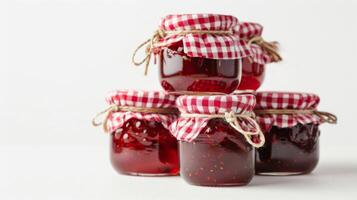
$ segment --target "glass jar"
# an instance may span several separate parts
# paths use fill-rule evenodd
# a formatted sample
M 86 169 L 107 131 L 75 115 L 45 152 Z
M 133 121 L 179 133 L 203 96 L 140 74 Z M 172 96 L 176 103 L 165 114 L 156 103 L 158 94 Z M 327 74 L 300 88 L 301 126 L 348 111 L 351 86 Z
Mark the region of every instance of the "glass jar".
M 248 58 L 244 58 L 242 61 L 242 76 L 241 81 L 238 87 L 238 90 L 256 90 L 260 87 L 264 80 L 265 74 L 265 65 L 263 64 L 259 64 L 251 61 L 250 62 Z
M 254 148 L 245 140 L 244 136 L 239 133 L 234 129 L 225 121 L 222 119 L 212 119 L 193 142 L 187 142 L 181 141 L 180 144 L 181 170 L 181 176 L 189 183 L 194 185 L 213 186 L 224 186 L 245 185 L 249 183 L 253 177 L 254 173 Z
M 112 165 L 116 171 L 122 174 L 144 176 L 170 176 L 179 174 L 179 161 L 178 142 L 169 130 L 169 125 L 178 117 L 178 110 L 175 106 L 176 96 L 167 94 L 160 91 L 151 91 L 119 90 L 111 93 L 106 99 L 110 107 L 101 114 L 107 113 L 103 124 L 104 131 L 110 134 L 110 156 Z
M 230 94 L 238 87 L 241 76 L 241 66 L 242 58 L 249 56 L 251 53 L 247 43 L 241 41 L 238 34 L 239 28 L 238 20 L 235 16 L 214 14 L 177 14 L 164 16 L 158 29 L 154 33 L 154 35 L 136 48 L 133 54 L 132 59 L 133 64 L 138 66 L 145 63 L 145 73 L 146 75 L 152 54 L 155 58 L 155 62 L 158 60 L 160 85 L 166 90 L 174 94 L 188 94 L 200 92 L 204 92 L 212 94 Z M 143 59 L 137 61 L 136 56 L 139 49 L 145 49 L 146 55 Z
M 161 85 L 164 90 L 172 92 L 175 91 L 210 92 L 231 93 L 238 87 L 241 75 L 241 59 L 211 59 L 199 57 L 188 57 L 183 53 L 178 51 L 179 46 L 172 46 L 172 47 L 163 49 L 160 54 L 159 65 L 159 76 Z
M 254 147 L 262 146 L 264 142 L 264 137 L 257 124 L 250 114 L 255 104 L 255 99 L 253 95 L 248 94 L 246 95 L 227 95 L 205 96 L 179 96 L 176 102 L 181 114 L 179 118 L 171 124 L 170 129 L 172 133 L 180 142 L 180 174 L 189 184 L 204 186 L 237 186 L 249 184 L 254 174 Z
M 306 174 L 312 172 L 318 164 L 319 156 L 319 140 L 320 134 L 319 125 L 325 122 L 330 123 L 336 123 L 337 119 L 335 115 L 327 112 L 322 112 L 317 110 L 320 99 L 317 95 L 309 93 L 285 92 L 256 92 L 257 103 L 255 109 L 256 119 L 265 135 L 266 140 L 264 146 L 256 150 L 255 163 L 255 173 L 261 175 L 291 175 Z
M 256 173 L 262 175 L 293 175 L 310 173 L 317 165 L 319 158 L 319 137 L 320 133 L 318 125 L 310 124 L 299 124 L 288 128 L 281 128 L 273 126 L 270 131 L 265 134 L 266 142 L 264 146 L 256 150 L 256 161 L 255 165 Z
M 173 137 L 168 129 L 164 128 L 162 124 L 158 122 L 149 121 L 134 119 L 134 118 L 125 122 L 124 126 L 111 134 L 111 152 L 110 154 L 113 167 L 119 172 L 125 174 L 147 176 L 157 176 L 178 175 L 179 171 L 178 143 L 175 137 Z

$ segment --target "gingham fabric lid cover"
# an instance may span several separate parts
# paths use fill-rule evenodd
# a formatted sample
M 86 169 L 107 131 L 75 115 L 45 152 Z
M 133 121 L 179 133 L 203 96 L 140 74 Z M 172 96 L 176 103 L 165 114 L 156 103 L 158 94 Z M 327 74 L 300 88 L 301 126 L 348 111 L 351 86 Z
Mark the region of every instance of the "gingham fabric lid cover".
M 175 101 L 176 97 L 174 95 L 170 95 L 163 92 L 155 91 L 137 91 L 131 90 L 129 91 L 123 90 L 112 91 L 107 97 L 106 100 L 109 105 L 126 106 L 132 107 L 149 108 L 170 108 L 175 107 Z M 153 121 L 157 122 L 161 122 L 164 127 L 168 128 L 170 124 L 177 116 L 173 114 L 158 114 L 150 113 L 128 112 L 113 112 L 108 116 L 107 125 L 106 123 L 109 133 L 113 132 L 124 125 L 124 123 L 130 119 L 135 118 L 141 120 Z
M 233 35 L 205 34 L 200 34 L 192 33 L 184 35 L 168 35 L 155 44 L 156 49 L 160 49 L 182 41 L 183 47 L 183 52 L 190 57 L 200 57 L 214 59 L 236 59 L 249 56 L 251 53 L 245 41 L 239 39 L 239 25 L 238 20 L 236 17 L 228 15 L 206 14 L 180 14 L 178 15 L 169 15 L 163 18 L 159 28 L 165 31 L 195 30 L 215 30 L 232 31 Z
M 243 40 L 248 41 L 252 38 L 258 36 L 262 36 L 263 28 L 263 26 L 257 23 L 249 22 L 240 22 L 239 25 L 240 25 L 239 32 L 239 37 Z M 263 64 L 271 63 L 272 59 L 268 52 L 266 51 L 260 46 L 257 44 L 253 43 L 249 45 L 249 48 L 251 52 L 251 57 L 254 63 Z
M 196 114 L 223 114 L 232 111 L 238 114 L 248 112 L 252 112 L 255 105 L 255 97 L 252 95 L 219 95 L 215 96 L 181 96 L 176 100 L 176 104 L 181 113 Z M 170 130 L 173 135 L 179 140 L 190 142 L 194 140 L 200 133 L 202 129 L 206 127 L 210 119 L 208 118 L 192 117 L 188 118 L 180 117 L 170 125 Z M 242 128 L 249 130 L 251 127 L 244 126 L 244 124 L 241 124 Z
M 264 92 L 256 92 L 256 101 L 257 101 L 255 109 L 257 110 L 272 109 L 317 109 L 320 100 L 318 96 L 314 94 L 308 93 L 286 92 L 275 92 L 268 91 Z M 304 124 L 311 123 L 315 124 L 319 124 L 322 122 L 322 118 L 317 115 L 313 114 L 297 114 L 293 115 L 281 114 L 269 114 L 259 115 L 257 114 L 256 118 L 261 127 L 262 131 L 266 132 L 270 130 L 272 126 L 276 126 L 281 128 L 292 127 L 299 123 Z

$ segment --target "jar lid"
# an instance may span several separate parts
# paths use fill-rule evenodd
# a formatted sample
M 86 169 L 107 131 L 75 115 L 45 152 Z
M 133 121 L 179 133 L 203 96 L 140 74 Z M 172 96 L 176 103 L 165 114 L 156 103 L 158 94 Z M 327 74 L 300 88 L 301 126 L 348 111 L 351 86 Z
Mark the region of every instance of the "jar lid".
M 269 131 L 272 126 L 276 126 L 282 128 L 292 127 L 298 124 L 309 124 L 307 123 L 319 124 L 323 122 L 335 123 L 337 119 L 335 116 L 329 113 L 317 111 L 317 107 L 319 103 L 320 99 L 318 95 L 310 93 L 286 92 L 279 92 L 268 91 L 264 92 L 256 92 L 256 106 L 255 108 L 256 118 L 259 123 L 262 130 L 265 131 Z
M 115 131 L 123 126 L 125 122 L 133 118 L 141 120 L 160 122 L 166 128 L 168 128 L 170 124 L 177 116 L 177 112 L 175 112 L 175 103 L 176 97 L 172 95 L 159 91 L 146 91 L 124 90 L 118 90 L 110 93 L 106 99 L 107 102 L 112 109 L 108 114 L 107 118 L 104 125 L 107 131 L 111 133 Z
M 278 47 L 276 42 L 268 42 L 266 41 L 262 38 L 263 26 L 257 23 L 251 22 L 239 22 L 239 36 L 241 39 L 246 41 L 248 45 L 251 52 L 251 57 L 253 61 L 254 62 L 260 64 L 267 64 L 273 62 L 277 62 L 281 60 L 281 58 L 279 54 L 278 53 Z
M 249 56 L 251 53 L 245 41 L 239 39 L 238 31 L 239 27 L 238 19 L 236 17 L 228 15 L 210 14 L 180 14 L 176 15 L 168 15 L 162 19 L 159 29 L 159 40 L 152 45 L 157 49 L 164 48 L 179 42 L 182 42 L 183 46 L 183 52 L 190 57 L 200 57 L 212 59 L 237 59 Z
M 249 94 L 247 95 L 227 95 L 205 96 L 181 96 L 176 100 L 176 104 L 182 115 L 170 125 L 170 132 L 179 140 L 189 142 L 193 141 L 207 125 L 210 119 L 217 118 L 222 118 L 227 121 L 227 123 L 240 133 L 244 135 L 247 140 L 251 145 L 259 147 L 265 142 L 258 125 L 250 114 L 253 114 L 252 111 L 255 105 L 255 97 Z M 259 144 L 255 144 L 253 141 L 252 136 L 260 137 Z
M 263 91 L 261 92 L 256 92 L 256 105 L 255 109 L 316 109 L 320 101 L 320 99 L 318 95 L 311 93 L 290 92 L 268 91 Z

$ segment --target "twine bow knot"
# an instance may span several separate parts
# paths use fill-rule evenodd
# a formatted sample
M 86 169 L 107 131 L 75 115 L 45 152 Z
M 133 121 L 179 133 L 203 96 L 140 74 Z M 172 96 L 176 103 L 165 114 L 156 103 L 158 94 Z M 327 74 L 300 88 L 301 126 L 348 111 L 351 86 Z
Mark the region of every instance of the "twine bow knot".
M 224 115 L 225 120 L 229 123 L 233 123 L 237 121 L 236 117 L 234 113 L 235 112 L 230 111 L 232 112 L 226 112 Z

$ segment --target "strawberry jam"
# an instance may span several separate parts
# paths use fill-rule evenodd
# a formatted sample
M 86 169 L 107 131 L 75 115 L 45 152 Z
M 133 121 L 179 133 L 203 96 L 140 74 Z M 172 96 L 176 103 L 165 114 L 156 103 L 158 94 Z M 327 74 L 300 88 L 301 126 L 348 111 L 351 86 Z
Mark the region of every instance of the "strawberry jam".
M 209 59 L 198 57 L 188 57 L 182 52 L 182 48 L 177 45 L 164 49 L 160 52 L 159 73 L 162 87 L 167 91 L 176 91 L 211 92 L 230 93 L 234 91 L 239 84 L 241 73 L 241 60 L 237 59 L 229 59 L 223 60 L 213 59 Z
M 179 167 L 178 146 L 176 138 L 171 135 L 169 131 L 160 123 L 151 121 L 140 120 L 132 118 L 124 123 L 123 127 L 119 129 L 111 135 L 111 161 L 114 168 L 120 173 L 134 175 L 155 176 L 178 175 L 179 171 Z
M 265 73 L 265 65 L 260 64 L 252 62 L 247 59 L 243 59 L 242 62 L 242 77 L 241 82 L 238 87 L 238 90 L 257 90 L 261 85 L 264 79 Z
M 180 144 L 181 170 L 181 176 L 188 182 L 194 185 L 213 186 L 222 186 L 245 185 L 249 183 L 254 174 L 254 151 L 252 146 L 247 142 L 243 135 L 238 132 L 222 119 L 217 118 L 209 120 L 208 124 L 192 142 L 187 142 L 181 141 Z
M 311 172 L 317 165 L 319 157 L 319 138 L 320 132 L 317 125 L 311 124 L 297 124 L 296 126 L 289 128 L 280 128 L 273 126 L 269 132 L 265 133 L 266 142 L 264 146 L 256 150 L 256 173 L 263 175 L 287 175 L 306 174 Z

